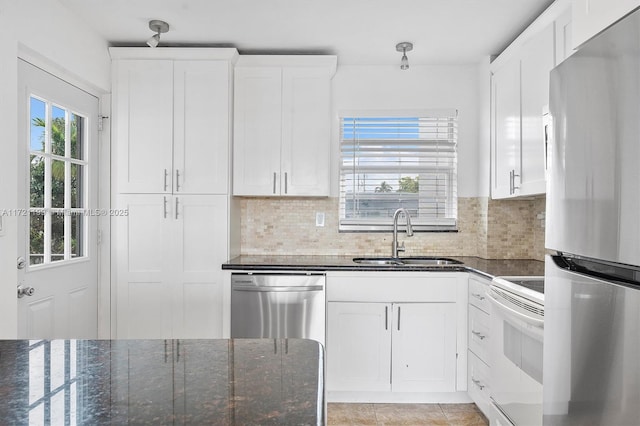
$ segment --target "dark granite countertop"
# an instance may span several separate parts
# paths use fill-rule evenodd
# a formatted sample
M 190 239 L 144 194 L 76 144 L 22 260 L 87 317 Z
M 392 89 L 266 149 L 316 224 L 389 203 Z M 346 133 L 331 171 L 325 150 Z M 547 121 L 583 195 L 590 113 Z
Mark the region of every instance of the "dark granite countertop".
M 372 265 L 358 264 L 353 261 L 354 256 L 272 256 L 244 255 L 233 258 L 222 265 L 222 269 L 233 270 L 265 270 L 275 271 L 279 270 L 296 271 L 322 271 L 339 270 L 362 271 L 456 271 L 473 272 L 489 278 L 496 276 L 544 276 L 544 262 L 535 260 L 503 259 L 499 260 L 485 259 L 474 257 L 445 256 L 461 261 L 463 265 L 446 266 L 404 265 Z
M 40 341 L 10 340 L 0 341 L 0 424 L 118 424 L 305 425 L 319 425 L 325 422 L 323 349 L 319 343 L 310 340 L 294 339 L 233 339 L 229 340 L 64 340 Z

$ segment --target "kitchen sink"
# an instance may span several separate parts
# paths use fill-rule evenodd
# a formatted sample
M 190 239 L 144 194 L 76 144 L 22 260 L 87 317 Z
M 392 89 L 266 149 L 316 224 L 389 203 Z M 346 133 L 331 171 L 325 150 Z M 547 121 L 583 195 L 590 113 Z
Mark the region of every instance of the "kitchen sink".
M 391 258 L 353 258 L 353 262 L 360 264 L 377 265 L 402 265 L 405 264 L 397 259 Z
M 451 258 L 439 257 L 411 257 L 395 258 L 391 257 L 381 258 L 370 258 L 367 257 L 363 258 L 353 258 L 354 263 L 370 265 L 377 265 L 382 266 L 386 265 L 390 266 L 413 265 L 437 266 L 458 265 L 464 264 L 462 262 Z

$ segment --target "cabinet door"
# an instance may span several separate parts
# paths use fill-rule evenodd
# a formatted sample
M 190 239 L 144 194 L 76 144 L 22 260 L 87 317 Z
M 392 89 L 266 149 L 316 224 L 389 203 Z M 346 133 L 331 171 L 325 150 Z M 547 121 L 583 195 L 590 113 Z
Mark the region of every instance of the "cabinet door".
M 283 68 L 282 150 L 280 191 L 282 195 L 297 196 L 328 196 L 330 183 L 329 169 L 330 141 L 330 73 L 325 69 L 299 67 L 297 68 Z
M 173 284 L 173 338 L 222 338 L 222 274 L 221 265 L 227 258 L 227 196 L 179 195 L 175 194 L 173 200 L 171 223 L 174 243 L 171 249 L 175 270 L 175 280 Z
M 545 156 L 543 124 L 543 107 L 548 106 L 549 100 L 549 74 L 554 65 L 554 27 L 552 22 L 522 47 L 521 64 L 521 149 L 520 195 L 530 195 L 546 193 L 545 168 Z
M 518 194 L 514 188 L 518 186 L 519 178 L 512 175 L 520 175 L 520 142 L 521 138 L 520 95 L 520 61 L 515 59 L 507 63 L 493 74 L 492 81 L 493 143 L 492 162 L 492 198 L 507 198 Z
M 456 390 L 456 303 L 401 303 L 393 305 L 393 312 L 392 391 L 397 392 L 452 392 Z
M 555 29 L 555 66 L 557 66 L 575 52 L 572 42 L 572 26 L 571 9 L 570 7 L 565 11 L 554 21 Z
M 116 243 L 115 252 L 117 275 L 116 279 L 117 297 L 117 338 L 121 339 L 136 338 L 140 339 L 163 338 L 170 338 L 172 333 L 171 290 L 173 256 L 170 249 L 173 243 L 169 225 L 171 213 L 170 195 L 146 194 L 144 195 L 120 195 L 117 200 L 117 208 L 128 210 L 128 216 L 121 216 L 113 219 L 116 232 Z
M 116 60 L 114 64 L 113 100 L 114 122 L 114 147 L 116 151 L 114 172 L 117 184 L 116 193 L 171 193 L 173 121 L 173 62 L 168 60 Z
M 234 87 L 234 114 L 233 195 L 280 195 L 280 157 L 282 118 L 282 94 L 281 67 L 252 67 L 250 68 L 236 68 Z
M 391 391 L 390 369 L 391 365 L 391 305 L 383 303 L 368 303 L 328 302 L 327 358 L 327 386 L 329 391 Z
M 173 192 L 195 194 L 226 194 L 228 190 L 229 152 L 229 109 L 230 105 L 229 82 L 229 66 L 227 61 L 176 61 L 174 65 L 174 147 Z
M 640 0 L 572 0 L 572 23 L 573 30 L 572 39 L 573 47 L 576 48 L 580 45 L 624 16 L 640 5 Z

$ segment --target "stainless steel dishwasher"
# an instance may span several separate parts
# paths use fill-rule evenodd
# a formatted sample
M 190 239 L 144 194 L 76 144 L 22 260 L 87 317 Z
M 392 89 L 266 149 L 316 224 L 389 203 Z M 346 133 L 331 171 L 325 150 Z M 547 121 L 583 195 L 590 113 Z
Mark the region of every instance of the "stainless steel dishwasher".
M 231 277 L 231 338 L 305 338 L 315 340 L 325 345 L 325 274 L 291 273 L 274 274 L 248 273 L 233 273 Z

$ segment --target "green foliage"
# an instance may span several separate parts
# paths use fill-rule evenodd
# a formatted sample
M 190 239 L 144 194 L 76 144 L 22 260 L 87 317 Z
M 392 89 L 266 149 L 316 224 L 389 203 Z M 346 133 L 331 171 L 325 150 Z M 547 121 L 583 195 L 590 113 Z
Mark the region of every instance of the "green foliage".
M 392 186 L 385 181 L 383 181 L 380 186 L 376 187 L 375 190 L 376 193 L 382 193 L 391 192 L 392 190 Z
M 419 193 L 419 177 L 412 178 L 407 176 L 401 178 L 399 182 L 400 186 L 398 192 L 415 193 Z

